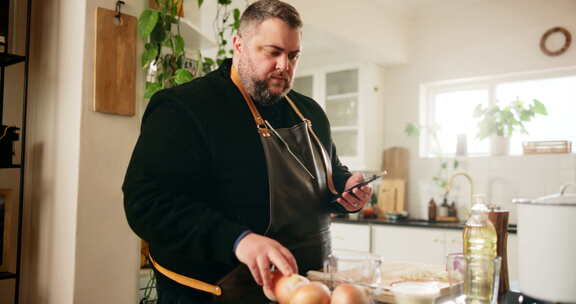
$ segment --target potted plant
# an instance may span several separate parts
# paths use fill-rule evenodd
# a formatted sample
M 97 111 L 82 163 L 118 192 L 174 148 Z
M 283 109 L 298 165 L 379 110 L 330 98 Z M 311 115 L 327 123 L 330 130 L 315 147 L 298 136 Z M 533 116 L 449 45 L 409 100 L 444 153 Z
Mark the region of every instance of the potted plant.
M 543 103 L 535 99 L 532 103 L 527 105 L 522 101 L 518 99 L 506 106 L 502 107 L 495 105 L 485 107 L 480 104 L 475 108 L 473 116 L 479 119 L 478 126 L 479 128 L 477 138 L 481 140 L 490 137 L 490 143 L 491 155 L 507 155 L 509 152 L 509 138 L 515 133 L 519 133 L 528 134 L 524 124 L 530 121 L 538 114 L 543 115 L 547 115 L 547 110 Z
M 236 8 L 231 9 L 232 0 L 217 0 L 217 11 L 215 23 L 216 37 L 218 49 L 215 58 L 203 57 L 200 54 L 196 65 L 191 68 L 187 68 L 184 37 L 180 33 L 180 19 L 182 15 L 183 0 L 150 0 L 151 7 L 144 10 L 138 19 L 138 29 L 140 37 L 144 42 L 144 50 L 141 56 L 140 64 L 142 69 L 146 74 L 146 82 L 144 98 L 148 99 L 159 90 L 175 86 L 189 81 L 196 77 L 215 69 L 232 51 L 227 48 L 228 44 L 226 38 L 228 34 L 232 36 L 238 29 L 240 20 L 240 10 Z M 202 6 L 203 0 L 197 0 L 198 7 Z

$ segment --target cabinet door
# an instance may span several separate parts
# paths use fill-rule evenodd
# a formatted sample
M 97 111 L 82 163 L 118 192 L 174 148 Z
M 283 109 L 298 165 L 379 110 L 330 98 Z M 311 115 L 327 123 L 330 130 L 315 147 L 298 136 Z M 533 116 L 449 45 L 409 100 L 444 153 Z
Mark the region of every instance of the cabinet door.
M 416 262 L 431 264 L 444 264 L 444 254 L 445 250 L 444 243 L 444 231 L 437 229 L 431 229 L 407 227 L 401 227 L 385 226 L 373 226 L 374 249 L 374 253 L 382 256 L 384 261 L 393 261 Z
M 454 230 L 452 231 L 449 230 L 445 231 L 445 249 L 446 247 L 445 255 L 447 255 L 451 253 L 462 253 L 463 251 L 463 230 Z
M 332 250 L 349 250 L 368 253 L 370 252 L 370 226 L 362 224 L 353 224 L 331 223 L 331 232 Z

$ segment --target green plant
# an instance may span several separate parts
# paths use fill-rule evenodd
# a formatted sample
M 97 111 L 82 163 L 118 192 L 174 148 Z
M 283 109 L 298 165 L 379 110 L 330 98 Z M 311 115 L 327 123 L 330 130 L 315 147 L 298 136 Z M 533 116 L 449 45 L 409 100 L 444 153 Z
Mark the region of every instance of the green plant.
M 141 67 L 146 74 L 146 82 L 144 98 L 148 99 L 159 90 L 188 82 L 196 76 L 209 72 L 214 69 L 226 58 L 227 52 L 226 29 L 232 36 L 239 27 L 240 9 L 229 10 L 232 0 L 217 0 L 217 14 L 215 19 L 216 37 L 218 44 L 218 50 L 215 59 L 208 57 L 204 57 L 200 54 L 198 60 L 198 69 L 193 73 L 185 68 L 186 58 L 184 38 L 180 35 L 180 20 L 178 16 L 178 8 L 183 5 L 183 0 L 154 0 L 158 9 L 147 8 L 141 14 L 138 21 L 139 36 L 145 43 L 140 62 Z M 203 0 L 197 0 L 198 7 L 202 6 Z
M 547 110 L 543 103 L 534 98 L 533 103 L 526 106 L 523 102 L 517 99 L 510 104 L 502 108 L 496 105 L 484 107 L 480 104 L 475 108 L 473 116 L 480 119 L 478 123 L 479 130 L 477 136 L 481 140 L 493 135 L 508 137 L 517 132 L 528 134 L 526 129 L 524 123 L 530 121 L 538 114 L 543 115 L 547 115 Z

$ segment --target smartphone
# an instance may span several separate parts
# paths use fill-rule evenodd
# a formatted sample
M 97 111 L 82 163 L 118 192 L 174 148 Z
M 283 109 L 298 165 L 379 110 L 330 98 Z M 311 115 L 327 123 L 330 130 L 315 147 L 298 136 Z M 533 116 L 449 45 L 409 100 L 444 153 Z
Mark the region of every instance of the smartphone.
M 350 194 L 355 195 L 351 192 L 355 189 L 362 187 L 371 183 L 382 177 L 384 175 L 373 175 L 372 177 L 368 179 L 363 182 L 359 183 L 355 185 L 338 195 L 333 201 L 334 203 L 339 198 L 345 193 L 352 193 Z

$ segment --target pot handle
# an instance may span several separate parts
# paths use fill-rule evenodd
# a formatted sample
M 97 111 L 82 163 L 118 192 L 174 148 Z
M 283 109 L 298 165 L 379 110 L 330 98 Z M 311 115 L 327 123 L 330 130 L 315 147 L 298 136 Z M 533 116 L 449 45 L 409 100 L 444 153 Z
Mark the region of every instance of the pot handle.
M 568 186 L 576 186 L 576 183 L 567 183 L 562 186 L 560 191 L 560 195 L 563 196 Z

